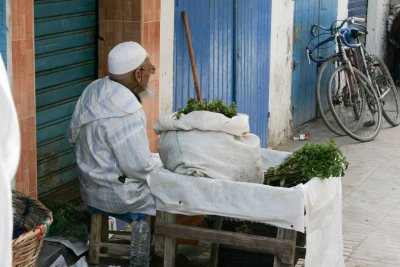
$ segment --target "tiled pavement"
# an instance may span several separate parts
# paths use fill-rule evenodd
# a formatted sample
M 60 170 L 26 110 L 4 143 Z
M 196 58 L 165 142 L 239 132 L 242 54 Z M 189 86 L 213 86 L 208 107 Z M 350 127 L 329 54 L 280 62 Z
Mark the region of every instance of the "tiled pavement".
M 385 123 L 376 139 L 372 142 L 364 143 L 357 142 L 348 137 L 339 137 L 329 132 L 319 119 L 306 125 L 302 131 L 310 133 L 311 138 L 307 141 L 296 141 L 288 140 L 275 149 L 290 151 L 302 146 L 305 142 L 316 143 L 326 142 L 329 138 L 334 138 L 337 144 L 342 150 L 350 163 L 348 170 L 342 180 L 343 198 L 343 230 L 345 263 L 347 267 L 400 267 L 400 127 L 393 128 Z

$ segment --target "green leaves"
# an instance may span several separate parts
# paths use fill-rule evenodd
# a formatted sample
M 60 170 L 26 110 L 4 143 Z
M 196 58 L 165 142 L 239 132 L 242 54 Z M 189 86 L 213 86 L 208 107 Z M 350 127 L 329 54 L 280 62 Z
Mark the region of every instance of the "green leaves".
M 296 151 L 279 166 L 269 168 L 266 173 L 265 176 L 264 184 L 273 185 L 278 185 L 287 187 L 291 187 L 300 183 L 304 183 L 314 177 L 327 178 L 344 176 L 344 170 L 347 169 L 349 163 L 347 161 L 341 150 L 337 147 L 335 142 L 332 138 L 327 144 L 305 144 L 303 147 Z
M 53 222 L 50 228 L 49 236 L 58 236 L 63 237 L 73 242 L 76 241 L 87 241 L 89 235 L 90 219 L 90 214 L 86 211 L 73 206 L 71 204 L 63 202 L 55 202 L 50 206 L 53 216 Z
M 185 109 L 179 108 L 177 112 L 176 116 L 179 120 L 181 114 L 187 114 L 193 111 L 208 111 L 213 112 L 220 113 L 224 115 L 229 118 L 231 118 L 237 115 L 236 103 L 234 102 L 229 106 L 226 105 L 221 99 L 217 99 L 213 101 L 204 103 L 198 103 L 198 101 L 194 98 L 190 98 L 187 103 L 187 105 Z

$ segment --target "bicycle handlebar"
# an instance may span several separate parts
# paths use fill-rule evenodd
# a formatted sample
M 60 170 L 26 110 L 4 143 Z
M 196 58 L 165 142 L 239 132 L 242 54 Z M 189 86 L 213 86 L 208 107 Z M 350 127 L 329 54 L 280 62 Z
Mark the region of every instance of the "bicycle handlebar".
M 314 62 L 321 62 L 325 61 L 325 58 L 322 58 L 316 57 L 313 55 L 313 51 L 327 43 L 334 40 L 335 36 L 333 35 L 331 35 L 331 36 L 323 41 L 318 43 L 317 45 L 313 46 L 312 47 L 311 43 L 308 44 L 306 49 L 309 60 L 311 59 Z
M 340 29 L 339 33 L 341 34 L 339 36 L 346 47 L 355 48 L 360 46 L 362 44 L 358 43 L 354 44 L 355 43 L 351 43 L 351 39 L 355 39 L 361 35 L 365 35 L 366 33 L 367 32 L 356 28 L 351 28 L 345 27 L 347 28 Z
M 306 49 L 308 58 L 310 63 L 310 59 L 315 62 L 323 62 L 327 58 L 317 57 L 313 55 L 313 51 L 333 40 L 335 40 L 336 36 L 341 40 L 344 45 L 351 48 L 355 48 L 360 46 L 360 43 L 352 43 L 352 39 L 355 39 L 361 35 L 367 34 L 366 27 L 360 24 L 354 23 L 354 19 L 351 17 L 342 21 L 339 26 L 334 26 L 335 21 L 330 28 L 328 28 L 318 25 L 312 25 L 311 32 L 313 36 L 317 37 L 315 33 L 316 29 L 321 29 L 325 31 L 330 31 L 330 37 L 318 43 L 314 47 L 310 42 L 316 38 L 314 38 L 309 42 Z M 343 27 L 346 22 L 352 22 L 350 27 Z M 364 29 L 359 29 L 360 26 Z
M 311 26 L 311 34 L 314 36 L 316 36 L 317 29 L 320 29 L 324 31 L 332 33 L 332 34 L 337 32 L 338 31 L 343 27 L 346 22 L 351 22 L 352 27 L 353 26 L 356 26 L 357 28 L 361 27 L 362 29 L 366 31 L 366 26 L 363 25 L 359 23 L 356 22 L 358 22 L 355 18 L 351 17 L 345 19 L 339 24 L 341 25 L 337 26 L 333 25 L 338 21 L 333 22 L 331 26 L 332 27 L 327 28 L 323 26 L 315 24 Z

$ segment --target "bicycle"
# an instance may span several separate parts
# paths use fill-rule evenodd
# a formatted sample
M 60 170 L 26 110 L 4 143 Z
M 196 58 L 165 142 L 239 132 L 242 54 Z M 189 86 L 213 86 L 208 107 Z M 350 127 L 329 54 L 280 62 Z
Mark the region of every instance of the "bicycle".
M 329 129 L 335 133 L 341 135 L 345 133 L 354 139 L 362 142 L 374 140 L 380 130 L 382 113 L 381 105 L 376 91 L 370 81 L 372 78 L 367 76 L 355 67 L 354 56 L 352 52 L 361 46 L 359 41 L 354 44 L 353 39 L 358 41 L 358 36 L 366 33 L 358 28 L 343 27 L 345 23 L 352 19 L 346 19 L 338 26 L 332 25 L 329 29 L 318 25 L 312 26 L 312 33 L 317 29 L 321 29 L 329 33 L 329 37 L 321 42 L 313 46 L 311 40 L 307 47 L 307 54 L 311 60 L 318 63 L 325 62 L 320 69 L 317 78 L 317 101 L 320 114 L 322 119 Z M 314 51 L 324 45 L 333 41 L 338 52 L 327 58 L 321 58 L 313 55 Z M 328 83 L 326 87 L 326 91 L 321 90 L 322 78 L 329 69 L 333 70 L 329 74 Z M 342 131 L 338 130 L 336 125 L 338 125 Z

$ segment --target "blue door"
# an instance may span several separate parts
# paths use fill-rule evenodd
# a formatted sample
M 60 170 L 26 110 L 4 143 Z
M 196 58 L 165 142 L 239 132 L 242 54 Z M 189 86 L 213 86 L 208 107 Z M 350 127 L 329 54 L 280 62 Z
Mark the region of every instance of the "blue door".
M 293 52 L 292 95 L 291 99 L 292 105 L 292 126 L 296 127 L 316 117 L 317 107 L 315 94 L 317 70 L 317 64 L 312 62 L 309 64 L 306 52 L 306 46 L 312 37 L 311 32 L 311 25 L 318 24 L 328 27 L 337 19 L 337 0 L 308 0 L 306 1 L 295 1 L 294 27 L 293 32 Z M 321 56 L 327 55 L 333 52 L 333 47 L 329 50 L 321 51 Z
M 200 85 L 201 94 L 204 100 L 211 100 L 219 98 L 229 104 L 233 101 L 237 103 L 238 112 L 249 114 L 251 131 L 260 137 L 262 146 L 266 146 L 268 138 L 268 106 L 269 72 L 270 26 L 271 1 L 259 0 L 248 1 L 244 0 L 194 0 L 190 1 L 176 0 L 175 13 L 174 74 L 174 110 L 184 107 L 188 99 L 195 96 L 194 84 L 182 15 L 182 11 L 186 11 L 189 21 L 191 35 Z

